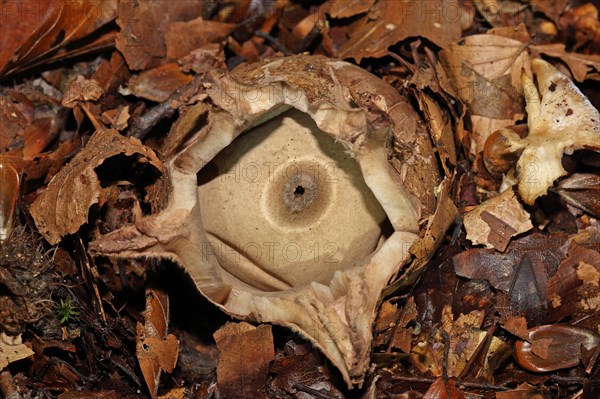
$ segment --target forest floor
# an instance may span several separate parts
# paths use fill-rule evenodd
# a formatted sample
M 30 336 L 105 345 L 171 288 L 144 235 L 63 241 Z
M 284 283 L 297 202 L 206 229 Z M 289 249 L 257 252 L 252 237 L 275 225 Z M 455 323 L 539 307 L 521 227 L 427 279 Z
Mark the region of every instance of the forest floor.
M 575 0 L 414 0 L 373 0 L 23 1 L 2 1 L 0 21 L 0 397 L 7 398 L 382 398 L 596 399 L 600 397 L 600 128 L 600 3 Z M 171 192 L 170 161 L 186 143 L 181 130 L 192 123 L 198 130 L 208 123 L 199 112 L 193 123 L 186 119 L 199 103 L 218 109 L 206 87 L 247 65 L 296 56 L 307 57 L 319 55 L 352 63 L 380 78 L 413 107 L 433 154 L 429 171 L 443 187 L 418 193 L 433 204 L 421 214 L 420 244 L 382 290 L 373 324 L 368 365 L 361 385 L 351 389 L 329 355 L 308 333 L 294 332 L 276 322 L 260 324 L 261 313 L 244 321 L 228 315 L 199 290 L 183 264 L 156 256 L 107 256 L 94 249 L 114 233 L 166 208 Z M 402 168 L 414 146 L 400 137 L 390 137 L 389 164 Z M 297 78 L 330 71 L 291 71 Z

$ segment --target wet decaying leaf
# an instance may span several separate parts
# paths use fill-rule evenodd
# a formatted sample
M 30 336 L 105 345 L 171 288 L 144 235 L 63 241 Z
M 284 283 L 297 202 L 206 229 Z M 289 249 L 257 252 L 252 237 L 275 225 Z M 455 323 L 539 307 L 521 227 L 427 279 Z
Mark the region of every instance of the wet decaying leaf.
M 531 371 L 538 372 L 545 372 L 574 367 L 582 362 L 584 351 L 591 351 L 600 345 L 600 336 L 591 331 L 572 326 L 558 325 L 544 325 L 530 329 L 525 341 L 517 341 L 515 348 L 515 356 L 521 366 Z
M 503 254 L 489 249 L 471 249 L 460 254 L 453 258 L 455 268 L 458 275 L 469 278 L 486 279 L 494 288 L 508 293 L 517 267 L 525 256 L 529 257 L 529 261 L 535 264 L 535 268 L 541 267 L 553 274 L 557 269 L 561 260 L 566 257 L 567 249 L 567 244 L 565 236 L 547 236 L 539 234 L 534 234 L 511 242 Z
M 98 201 L 102 188 L 95 169 L 101 165 L 108 159 L 121 154 L 139 159 L 139 162 L 148 164 L 155 168 L 159 173 L 163 173 L 164 169 L 161 162 L 152 150 L 142 145 L 140 141 L 134 138 L 126 138 L 122 136 L 115 130 L 100 130 L 93 135 L 85 148 L 76 155 L 72 161 L 55 176 L 49 184 L 47 189 L 36 201 L 31 208 L 31 213 L 37 225 L 39 230 L 50 243 L 58 243 L 63 236 L 77 232 L 81 226 L 88 221 L 89 208 Z

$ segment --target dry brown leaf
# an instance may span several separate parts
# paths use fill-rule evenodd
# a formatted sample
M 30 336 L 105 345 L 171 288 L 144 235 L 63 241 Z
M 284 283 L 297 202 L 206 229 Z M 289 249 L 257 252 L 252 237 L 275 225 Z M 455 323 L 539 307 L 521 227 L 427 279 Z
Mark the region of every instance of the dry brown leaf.
M 523 208 L 516 197 L 512 189 L 508 189 L 501 194 L 485 202 L 466 213 L 464 217 L 464 224 L 467 234 L 467 239 L 471 241 L 474 245 L 483 244 L 488 248 L 495 248 L 503 253 L 509 243 L 511 237 L 528 231 L 534 227 L 530 220 L 530 215 Z
M 512 29 L 515 25 L 515 21 L 522 21 L 531 19 L 527 5 L 516 1 L 508 0 L 473 0 L 475 6 L 479 13 L 488 23 L 494 27 L 507 27 Z
M 274 346 L 271 325 L 263 325 L 255 327 L 248 323 L 242 322 L 240 323 L 228 323 L 215 332 L 214 336 L 217 346 L 221 353 L 217 367 L 217 382 L 221 395 L 228 398 L 243 398 L 254 397 L 266 384 L 270 361 L 274 360 Z
M 442 162 L 446 175 L 450 175 L 450 170 L 456 163 L 457 158 L 456 153 L 456 147 L 454 142 L 453 121 L 448 111 L 440 106 L 433 98 L 423 92 L 418 95 L 419 104 L 421 109 L 427 116 L 429 124 L 429 128 Z
M 406 353 L 410 353 L 413 337 L 413 327 L 407 327 L 408 324 L 417 317 L 418 311 L 413 297 L 410 296 L 403 308 L 391 341 L 391 347 L 399 349 Z
M 175 63 L 169 63 L 145 71 L 137 75 L 130 78 L 127 89 L 120 91 L 124 94 L 133 94 L 138 97 L 144 98 L 156 102 L 162 102 L 168 99 L 168 97 L 180 87 L 192 81 L 193 77 L 182 72 L 180 66 Z
M 447 381 L 440 377 L 434 382 L 432 384 L 423 396 L 422 399 L 465 399 L 466 397 L 464 392 L 459 388 L 457 388 L 455 381 L 451 379 Z
M 501 325 L 505 330 L 518 337 L 524 340 L 528 339 L 529 332 L 527 326 L 527 321 L 525 317 L 519 316 L 509 316 L 507 320 Z
M 561 262 L 556 272 L 548 281 L 547 298 L 550 301 L 558 297 L 564 297 L 568 292 L 576 289 L 584 283 L 580 277 L 580 269 L 582 264 L 595 268 L 596 272 L 600 272 L 600 254 L 596 251 L 582 247 L 578 245 L 575 245 L 569 249 L 569 256 Z M 588 275 L 591 274 L 588 270 Z
M 130 116 L 129 111 L 129 105 L 119 106 L 118 108 L 110 110 L 103 112 L 101 116 L 103 122 L 109 125 L 114 129 L 121 131 L 127 128 Z
M 169 391 L 163 395 L 162 395 L 157 398 L 162 399 L 184 399 L 188 398 L 189 393 L 187 389 L 183 387 L 179 388 L 174 388 Z
M 36 200 L 31 207 L 31 214 L 39 230 L 46 239 L 52 244 L 57 244 L 64 235 L 75 233 L 81 226 L 88 221 L 88 211 L 91 205 L 95 204 L 98 200 L 101 188 L 95 168 L 102 164 L 106 159 L 119 154 L 130 156 L 137 154 L 161 173 L 165 172 L 162 163 L 151 149 L 143 145 L 137 139 L 124 137 L 114 130 L 100 130 L 93 135 L 87 145 L 52 179 L 47 188 Z
M 374 4 L 376 0 L 355 0 L 337 1 L 329 1 L 328 12 L 332 18 L 336 18 L 337 19 L 353 17 L 353 16 L 364 13 L 369 11 L 370 7 Z
M 421 371 L 429 371 L 437 377 L 442 375 L 442 365 L 445 365 L 448 377 L 459 377 L 470 363 L 472 358 L 477 355 L 481 345 L 485 345 L 485 341 L 489 338 L 489 333 L 480 329 L 485 315 L 483 311 L 475 310 L 467 314 L 461 314 L 455 318 L 450 305 L 445 305 L 442 311 L 441 328 L 433 339 L 423 336 L 416 340 L 411 351 L 411 359 L 414 366 Z M 494 362 L 492 358 L 506 356 L 508 345 L 496 337 L 492 337 L 486 351 L 484 364 L 482 366 L 482 372 L 488 375 L 492 375 L 495 367 L 499 365 Z M 447 363 L 444 359 L 444 351 L 436 350 L 440 345 L 448 345 Z M 427 342 L 426 346 L 418 343 L 424 341 Z M 443 335 L 449 337 L 444 339 Z
M 510 390 L 498 392 L 496 394 L 496 399 L 544 399 L 545 396 L 541 393 L 541 389 L 527 383 L 522 383 L 515 388 Z M 546 2 L 545 0 L 541 1 Z
M 379 0 L 369 8 L 369 12 L 360 20 L 350 25 L 350 38 L 338 48 L 337 56 L 344 58 L 353 58 L 358 62 L 367 57 L 379 58 L 386 55 L 389 47 L 408 38 L 423 37 L 443 48 L 455 40 L 459 39 L 461 34 L 460 6 L 457 0 L 421 0 L 417 1 L 397 0 Z M 346 0 L 337 0 L 327 3 L 335 13 L 345 8 Z M 340 15 L 346 15 L 343 11 Z
M 175 22 L 170 25 L 165 37 L 166 49 L 166 55 L 168 60 L 177 60 L 187 55 L 194 50 L 199 48 L 207 44 L 224 40 L 236 27 L 236 25 L 217 21 L 204 20 L 201 16 L 188 22 Z
M 205 73 L 211 70 L 215 70 L 220 69 L 225 70 L 225 55 L 223 50 L 223 46 L 215 43 L 208 43 L 190 52 L 190 54 L 180 59 L 179 62 L 184 72 L 188 72 L 193 71 L 197 74 Z
M 117 23 L 121 29 L 116 38 L 116 47 L 123 55 L 130 69 L 135 70 L 144 70 L 161 64 L 165 61 L 167 56 L 166 35 L 171 25 L 176 22 L 185 21 L 201 16 L 203 9 L 203 2 L 175 1 L 158 1 L 154 2 L 136 0 L 129 2 L 120 2 Z
M 537 198 L 545 194 L 554 181 L 567 173 L 560 162 L 564 153 L 571 153 L 579 148 L 600 149 L 600 113 L 578 89 L 571 80 L 547 62 L 540 59 L 532 60 L 532 65 L 537 77 L 537 87 L 527 75 L 523 74 L 522 83 L 526 98 L 529 130 L 528 136 L 522 139 L 515 133 L 507 129 L 503 130 L 503 134 L 508 139 L 511 151 L 523 151 L 517 164 L 519 193 L 527 204 L 533 204 Z
M 0 372 L 11 363 L 24 359 L 34 354 L 34 353 L 29 347 L 22 343 L 21 335 L 15 336 L 8 336 L 3 331 L 0 335 Z
M 600 282 L 600 270 L 596 269 L 593 265 L 586 263 L 582 261 L 579 265 L 577 272 L 577 277 L 585 284 L 590 284 L 598 286 Z
M 91 1 L 86 0 L 77 2 L 69 1 L 33 2 L 29 8 L 18 2 L 11 2 L 3 3 L 1 31 L 2 43 L 0 55 L 0 75 L 5 76 L 16 73 L 30 67 L 50 62 L 59 49 L 63 49 L 69 44 L 89 35 L 115 18 L 117 9 L 117 1 L 113 0 Z M 105 46 L 103 40 L 89 43 L 87 50 L 84 46 L 77 49 L 78 54 Z
M 538 57 L 542 54 L 558 59 L 565 63 L 576 81 L 581 83 L 588 79 L 600 80 L 600 55 L 594 54 L 584 54 L 566 51 L 566 46 L 561 43 L 553 43 L 555 44 L 532 45 L 530 48 L 533 57 Z
M 579 6 L 570 8 L 561 15 L 558 20 L 558 26 L 563 35 L 563 40 L 570 42 L 571 47 L 576 51 L 583 51 L 591 53 L 597 53 L 600 48 L 600 26 L 599 15 L 597 5 L 591 2 L 584 2 Z
M 19 100 L 15 93 L 11 95 L 0 95 L 0 125 L 3 129 L 0 129 L 0 149 L 3 153 L 7 150 L 15 149 L 19 147 L 18 138 L 23 134 L 23 130 L 33 122 L 35 117 L 33 104 L 29 101 Z
M 63 96 L 62 105 L 66 107 L 73 108 L 76 106 L 78 101 L 94 101 L 99 99 L 104 94 L 104 90 L 101 89 L 96 81 L 92 79 L 85 79 L 82 75 L 78 75 L 75 79 L 69 82 Z
M 569 3 L 569 0 L 555 0 L 551 1 L 545 0 L 531 0 L 530 2 L 534 10 L 541 12 L 551 19 L 551 20 L 556 21 L 561 14 Z
M 375 323 L 375 331 L 383 331 L 388 329 L 393 326 L 396 320 L 397 305 L 385 300 L 381 305 L 376 318 Z
M 152 397 L 156 399 L 161 374 L 163 370 L 168 373 L 172 372 L 177 362 L 179 342 L 177 338 L 171 334 L 167 334 L 168 330 L 169 316 L 169 305 L 168 296 L 163 292 L 149 288 L 146 292 L 146 308 L 143 313 L 144 317 L 144 323 L 137 323 L 136 355 L 146 383 Z
M 498 34 L 481 34 L 466 37 L 452 44 L 440 52 L 440 58 L 446 69 L 450 81 L 458 95 L 468 106 L 473 129 L 470 146 L 470 150 L 473 155 L 482 151 L 486 140 L 492 133 L 501 128 L 512 125 L 524 116 L 524 108 L 520 78 L 522 69 L 529 70 L 529 56 L 525 50 L 528 43 Z
M 561 181 L 555 191 L 568 203 L 573 206 L 583 210 L 596 218 L 600 218 L 600 176 L 593 174 L 582 173 L 580 174 L 574 174 Z

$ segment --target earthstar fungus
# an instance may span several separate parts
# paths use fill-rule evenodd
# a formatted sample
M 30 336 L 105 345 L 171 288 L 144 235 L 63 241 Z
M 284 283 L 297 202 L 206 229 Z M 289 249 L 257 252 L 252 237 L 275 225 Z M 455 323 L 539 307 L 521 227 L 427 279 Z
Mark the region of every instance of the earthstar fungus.
M 240 67 L 230 73 L 209 72 L 196 104 L 180 117 L 180 135 L 172 133 L 167 168 L 172 185 L 168 206 L 161 212 L 138 219 L 134 224 L 105 235 L 90 243 L 92 253 L 120 257 L 167 257 L 185 268 L 201 293 L 231 316 L 253 322 L 268 322 L 288 327 L 309 339 L 337 366 L 348 385 L 362 384 L 369 365 L 373 323 L 381 292 L 411 256 L 409 249 L 420 233 L 420 221 L 432 214 L 436 205 L 434 190 L 440 182 L 436 159 L 426 130 L 409 102 L 389 85 L 355 65 L 322 57 L 301 55 Z

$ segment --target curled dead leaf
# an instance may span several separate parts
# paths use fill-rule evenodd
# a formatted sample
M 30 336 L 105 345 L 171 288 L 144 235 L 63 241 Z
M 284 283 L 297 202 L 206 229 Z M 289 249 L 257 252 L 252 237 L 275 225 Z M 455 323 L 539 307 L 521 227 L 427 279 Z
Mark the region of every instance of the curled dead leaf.
M 31 206 L 31 214 L 39 230 L 46 240 L 52 244 L 58 243 L 63 236 L 77 232 L 82 225 L 88 221 L 88 213 L 90 206 L 97 203 L 102 188 L 95 169 L 104 163 L 107 159 L 119 154 L 127 156 L 138 155 L 162 174 L 164 171 L 162 163 L 151 149 L 143 145 L 136 138 L 125 138 L 115 130 L 100 130 L 93 135 L 85 148 L 78 153 L 74 158 L 53 177 L 46 189 Z

